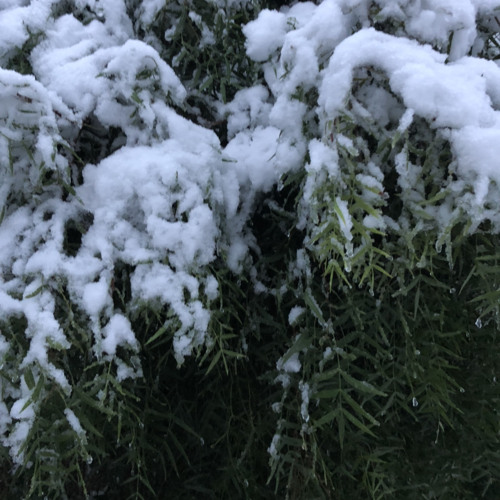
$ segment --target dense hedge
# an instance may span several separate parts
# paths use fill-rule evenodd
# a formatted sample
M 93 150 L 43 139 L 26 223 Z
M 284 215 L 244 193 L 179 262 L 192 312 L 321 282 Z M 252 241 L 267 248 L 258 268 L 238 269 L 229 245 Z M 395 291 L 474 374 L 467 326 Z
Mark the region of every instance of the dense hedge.
M 184 1 L 78 0 L 27 2 L 10 1 L 1 13 L 13 28 L 1 41 L 0 111 L 0 497 L 5 498 L 234 498 L 345 499 L 354 498 L 497 499 L 500 491 L 500 351 L 500 210 L 495 157 L 500 85 L 498 3 L 482 1 L 430 2 L 338 0 L 310 3 L 239 0 Z

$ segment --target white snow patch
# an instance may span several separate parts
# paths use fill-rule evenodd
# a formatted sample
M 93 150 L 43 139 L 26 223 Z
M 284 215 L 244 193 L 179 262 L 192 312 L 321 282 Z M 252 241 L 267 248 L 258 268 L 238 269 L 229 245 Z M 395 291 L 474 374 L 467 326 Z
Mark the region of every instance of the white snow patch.
M 246 37 L 246 43 L 247 53 L 249 57 L 256 61 L 264 61 L 270 57 L 278 48 L 282 46 L 287 30 L 287 20 L 285 14 L 275 11 L 265 9 L 260 12 L 258 19 L 250 22 L 243 27 L 243 32 Z
M 290 325 L 294 325 L 297 321 L 300 316 L 305 312 L 305 307 L 295 306 L 289 311 L 288 321 Z
M 71 427 L 80 438 L 85 438 L 87 432 L 83 429 L 79 420 L 71 409 L 67 408 L 64 411 L 65 417 L 66 415 L 67 420 Z
M 293 353 L 285 362 L 281 357 L 277 362 L 277 366 L 276 364 L 278 370 L 283 371 L 287 373 L 298 373 L 301 369 L 301 363 L 299 359 L 299 353 Z
M 121 314 L 118 313 L 113 315 L 108 323 L 103 330 L 104 336 L 102 343 L 102 348 L 105 353 L 115 356 L 117 347 L 121 345 L 126 345 L 136 351 L 138 350 L 139 346 L 131 327 L 129 320 Z

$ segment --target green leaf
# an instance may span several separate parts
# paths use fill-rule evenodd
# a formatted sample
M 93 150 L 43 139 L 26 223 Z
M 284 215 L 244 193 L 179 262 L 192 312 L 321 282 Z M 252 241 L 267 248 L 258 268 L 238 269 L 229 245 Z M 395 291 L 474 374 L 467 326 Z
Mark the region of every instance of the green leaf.
M 84 412 L 80 412 L 78 416 L 83 428 L 101 438 L 103 437 L 103 434 L 92 424 L 91 420 L 87 418 Z
M 391 141 L 391 149 L 395 149 L 394 148 L 399 141 L 401 137 L 402 134 L 401 131 L 397 130 L 396 131 Z
M 29 299 L 34 297 L 40 294 L 43 290 L 45 286 L 45 285 L 42 284 L 42 285 L 38 287 L 35 291 L 28 295 L 23 298 L 28 299 Z
M 418 203 L 420 206 L 433 205 L 437 202 L 447 197 L 450 193 L 451 192 L 447 189 L 443 189 L 429 199 L 427 199 L 423 200 Z
M 78 398 L 80 400 L 87 405 L 95 409 L 101 413 L 103 413 L 110 417 L 113 417 L 117 414 L 112 410 L 103 405 L 101 402 L 94 399 L 85 393 L 84 391 L 77 387 L 73 387 L 73 391 Z
M 380 211 L 370 205 L 366 202 L 360 197 L 356 195 L 355 194 L 353 198 L 355 202 L 353 208 L 361 208 L 361 209 L 377 219 L 380 219 L 382 214 L 381 215 Z
M 21 413 L 26 409 L 33 403 L 37 401 L 40 395 L 40 394 L 45 382 L 45 377 L 41 374 L 39 378 L 35 388 L 33 392 L 23 406 L 21 410 Z M 31 375 L 33 384 L 34 386 L 34 380 L 32 374 Z
M 469 303 L 484 302 L 482 301 L 488 302 L 492 302 L 496 304 L 494 305 L 499 305 L 500 295 L 500 290 L 495 290 L 493 291 L 487 292 L 478 296 L 477 296 L 469 301 Z
M 30 396 L 21 409 L 20 413 L 24 412 L 32 403 L 33 401 L 31 397 Z
M 341 368 L 336 368 L 331 370 L 330 370 L 320 373 L 315 373 L 313 377 L 314 381 L 314 382 L 318 382 L 328 380 L 330 380 L 337 375 L 340 369 Z
M 216 365 L 220 358 L 222 354 L 222 350 L 218 350 L 212 360 L 206 372 L 205 371 L 205 376 L 207 376 L 213 369 Z
M 318 428 L 319 428 L 332 423 L 337 417 L 338 413 L 338 408 L 327 413 L 320 418 L 316 420 L 315 419 L 314 426 Z
M 320 324 L 323 325 L 326 323 L 324 319 L 323 314 L 319 306 L 316 301 L 312 295 L 310 288 L 307 288 L 304 293 L 303 296 L 305 304 L 306 304 Z
M 167 331 L 170 324 L 166 323 L 156 331 L 155 334 L 146 341 L 144 345 L 146 346 L 152 343 L 160 337 Z
M 380 266 L 377 264 L 373 264 L 373 268 L 380 272 L 382 274 L 391 279 L 392 279 L 392 275 Z
M 201 93 L 207 89 L 212 86 L 214 78 L 213 76 L 209 76 L 205 81 L 200 87 L 199 89 Z
M 220 91 L 223 103 L 226 104 L 227 101 L 226 96 L 226 86 L 224 81 L 221 81 L 220 86 Z
M 238 359 L 245 359 L 247 355 L 233 351 L 226 349 L 222 349 L 222 351 L 225 355 Z
M 330 289 L 332 289 L 333 276 L 336 275 L 340 277 L 347 286 L 351 286 L 349 281 L 336 260 L 332 259 L 329 262 L 325 270 L 325 275 L 330 275 Z
M 379 390 L 369 383 L 365 381 L 360 381 L 354 378 L 346 372 L 340 369 L 340 374 L 349 385 L 359 391 L 374 395 L 383 396 L 387 396 L 387 394 Z
M 342 394 L 343 399 L 345 400 L 358 415 L 361 415 L 368 420 L 374 425 L 379 426 L 380 424 L 376 419 L 356 402 L 345 390 Z
M 316 399 L 335 399 L 338 395 L 340 391 L 340 389 L 328 389 L 326 390 L 322 390 L 315 393 L 314 392 L 313 398 Z
M 345 436 L 345 428 L 344 411 L 342 407 L 340 405 L 337 419 L 338 425 L 338 431 L 340 447 L 342 450 L 343 448 Z
M 31 390 L 35 387 L 35 383 L 33 375 L 30 369 L 28 367 L 27 369 L 24 373 L 24 378 L 29 390 Z
M 137 104 L 139 105 L 143 105 L 143 101 L 139 96 L 135 90 L 134 90 L 131 95 L 131 99 Z
M 342 415 L 346 417 L 345 418 L 362 431 L 374 437 L 376 437 L 376 435 L 362 422 L 356 417 L 348 411 L 343 409 L 342 410 Z
M 340 220 L 345 224 L 346 224 L 346 221 L 342 212 L 342 211 L 338 205 L 336 200 L 333 200 L 333 209 L 337 215 Z
M 311 345 L 311 338 L 304 333 L 297 336 L 294 342 L 282 358 L 283 364 L 287 362 L 294 354 L 300 352 Z
M 43 374 L 40 374 L 38 381 L 34 390 L 31 397 L 35 402 L 39 397 L 41 392 L 45 384 L 45 378 Z

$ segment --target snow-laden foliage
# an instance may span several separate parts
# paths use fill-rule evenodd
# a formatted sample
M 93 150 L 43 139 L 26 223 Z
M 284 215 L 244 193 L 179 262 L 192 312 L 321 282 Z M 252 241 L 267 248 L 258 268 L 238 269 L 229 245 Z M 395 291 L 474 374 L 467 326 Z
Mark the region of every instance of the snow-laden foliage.
M 146 497 L 168 488 L 180 498 L 193 491 L 206 497 L 387 498 L 487 498 L 499 485 L 497 352 L 499 319 L 500 135 L 499 0 L 331 0 L 304 2 L 118 0 L 7 0 L 0 7 L 0 145 L 0 438 L 4 475 L 15 474 L 9 494 L 55 497 Z M 220 482 L 214 476 L 214 461 L 224 473 Z M 475 436 L 460 445 L 458 437 L 473 432 Z

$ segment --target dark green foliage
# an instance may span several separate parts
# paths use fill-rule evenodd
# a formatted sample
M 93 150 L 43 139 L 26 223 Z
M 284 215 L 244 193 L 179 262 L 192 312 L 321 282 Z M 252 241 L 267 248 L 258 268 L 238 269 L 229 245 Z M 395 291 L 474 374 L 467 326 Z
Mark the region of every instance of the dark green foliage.
M 242 7 L 227 5 L 221 9 L 216 3 L 196 0 L 190 0 L 185 2 L 165 2 L 164 6 L 158 10 L 151 24 L 145 25 L 140 18 L 141 8 L 140 4 L 132 3 L 130 7 L 136 20 L 135 29 L 138 35 L 156 48 L 165 60 L 173 67 L 188 91 L 186 112 L 190 118 L 215 131 L 224 143 L 226 134 L 224 117 L 219 114 L 218 104 L 230 102 L 238 90 L 251 86 L 257 79 L 258 66 L 245 55 L 244 38 L 241 31 L 242 26 L 254 18 L 258 12 L 259 6 L 258 2 L 245 2 Z
M 456 239 L 453 247 L 454 265 L 451 269 L 445 256 L 433 251 L 427 269 L 412 268 L 397 280 L 382 276 L 376 283 L 372 294 L 369 289 L 341 285 L 332 289 L 319 272 L 310 282 L 310 290 L 298 285 L 288 307 L 300 300 L 307 308 L 290 334 L 301 334 L 289 343 L 288 355 L 300 351 L 303 368 L 283 393 L 277 429 L 281 432 L 280 457 L 272 466 L 272 477 L 278 492 L 285 496 L 285 483 L 290 498 L 482 498 L 494 498 L 499 485 L 498 420 L 500 391 L 494 374 L 499 370 L 497 304 L 491 292 L 478 295 L 478 290 L 490 289 L 489 283 L 498 281 L 498 268 L 493 264 L 500 256 L 494 251 L 499 239 L 484 236 Z M 308 413 L 310 419 L 306 426 L 301 414 L 301 385 L 306 381 L 312 389 Z M 285 317 L 287 306 L 283 297 L 275 304 Z M 393 260 L 386 270 L 394 275 L 397 264 Z

